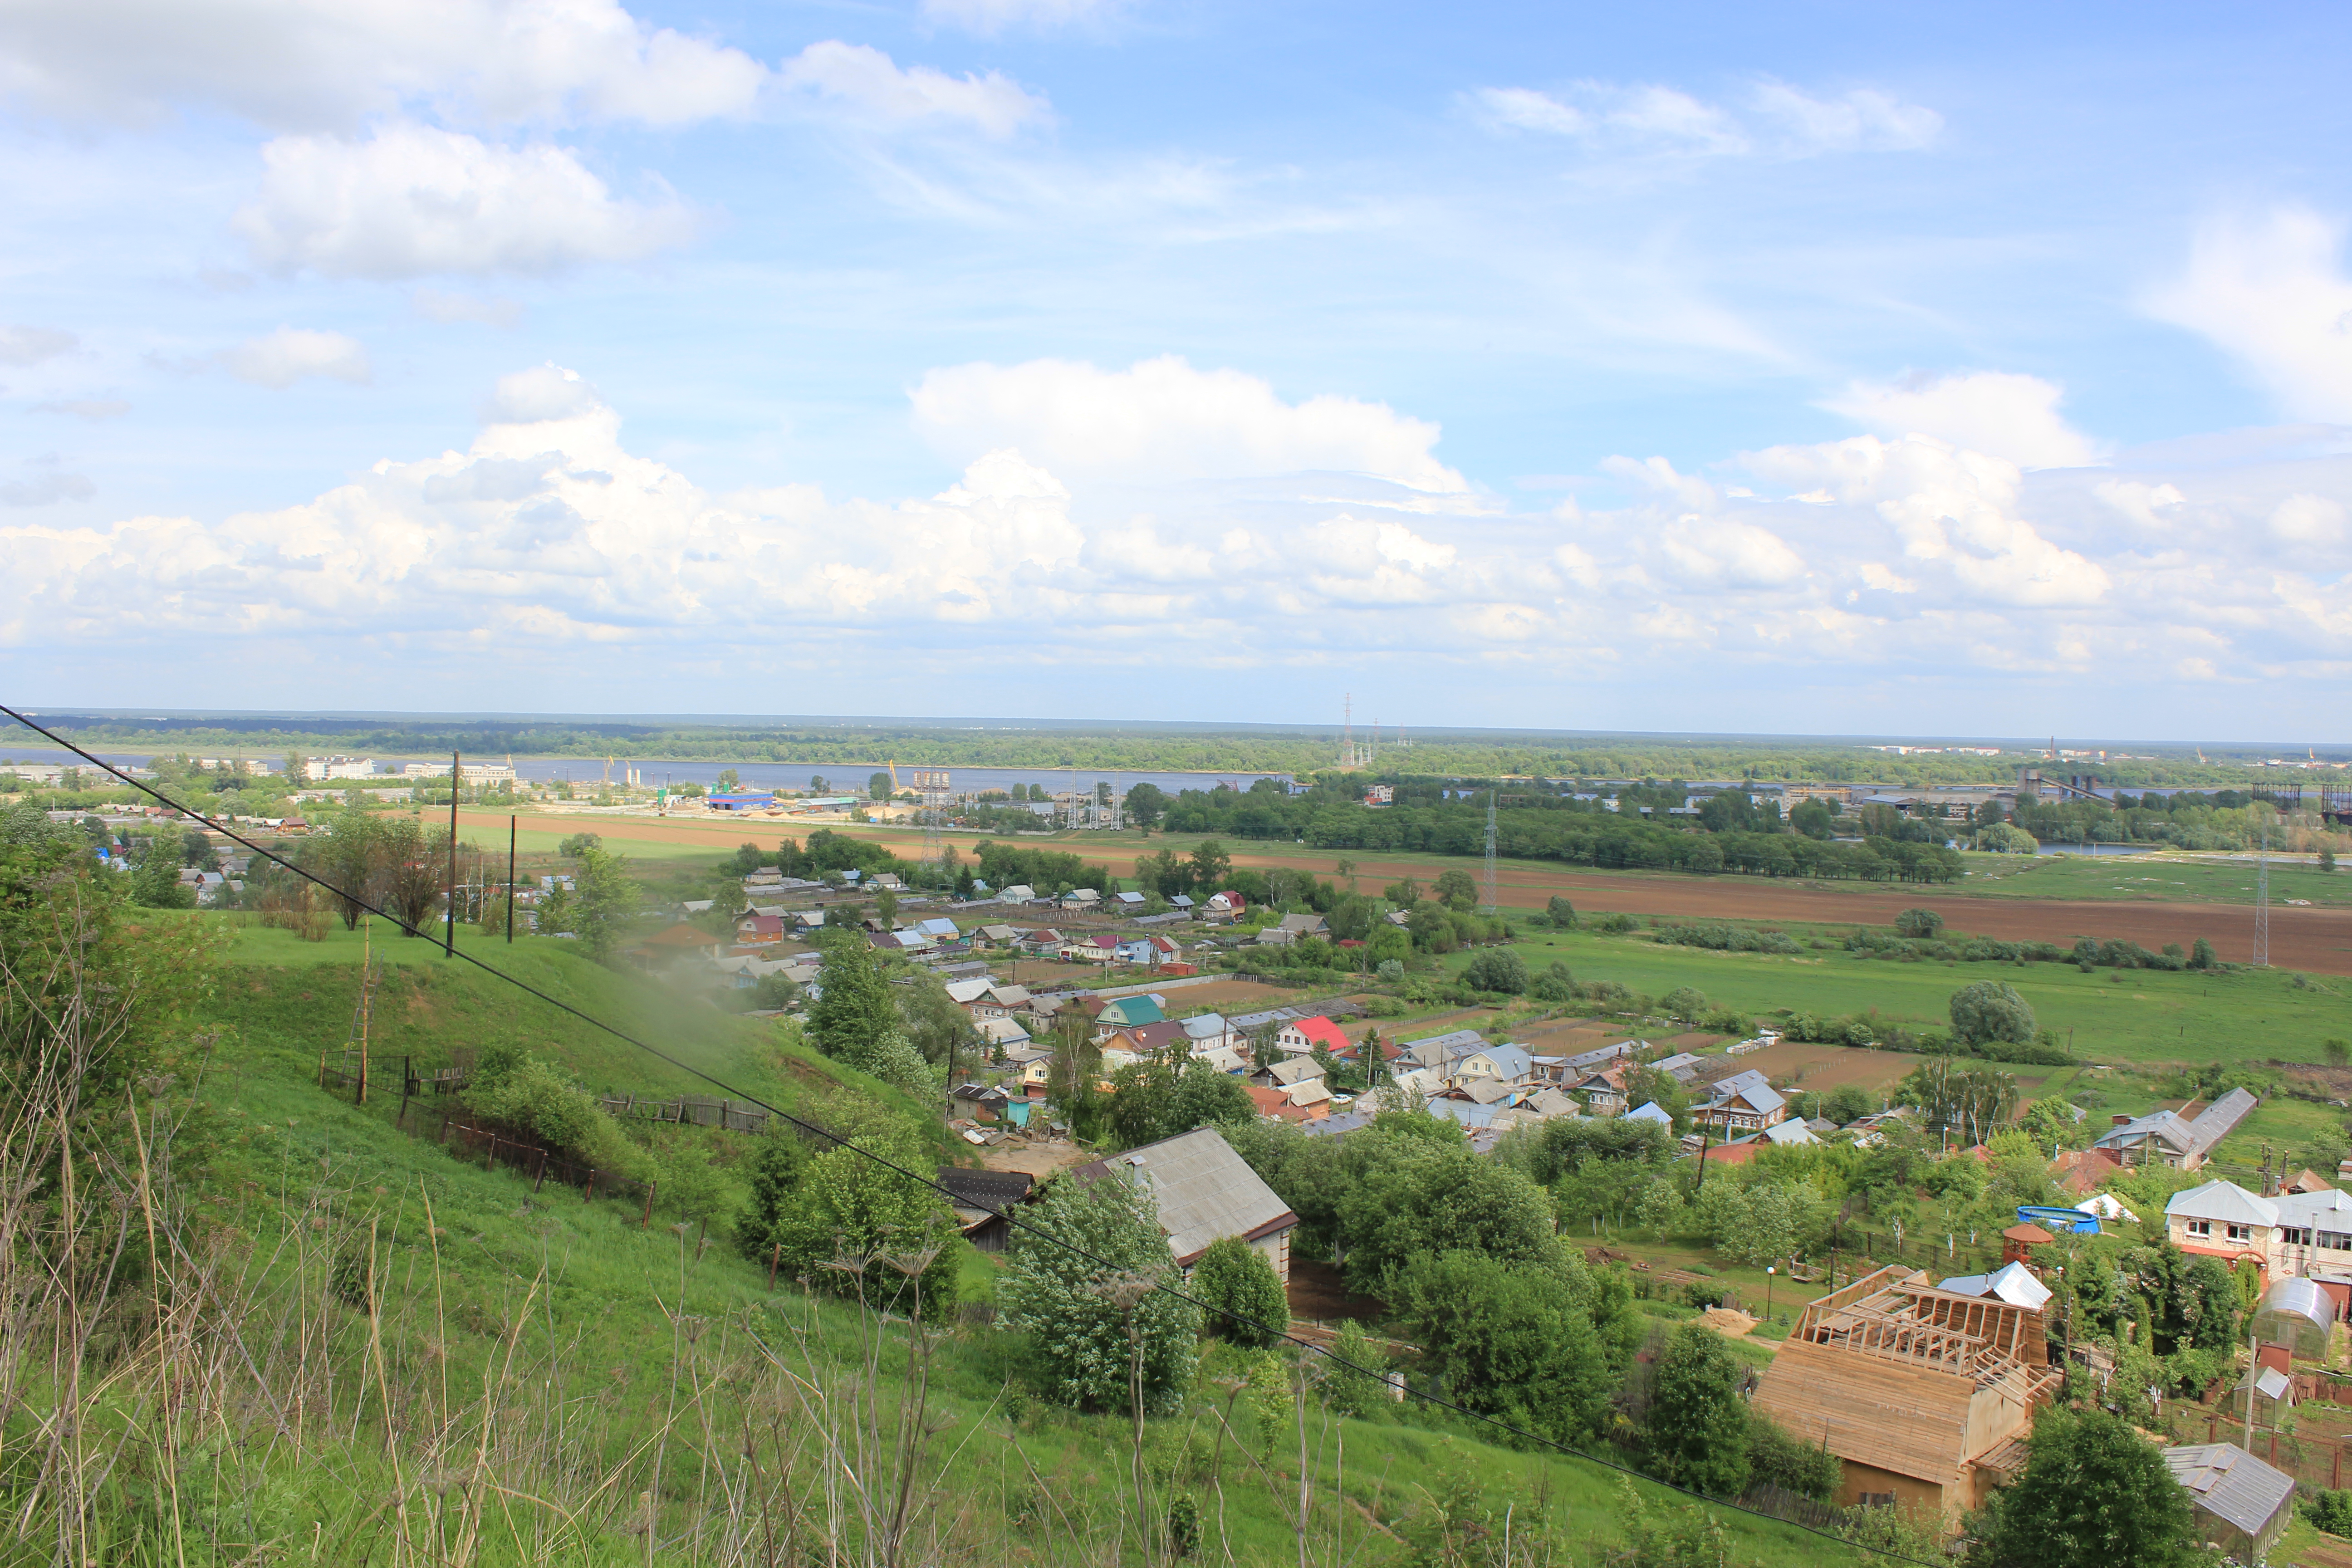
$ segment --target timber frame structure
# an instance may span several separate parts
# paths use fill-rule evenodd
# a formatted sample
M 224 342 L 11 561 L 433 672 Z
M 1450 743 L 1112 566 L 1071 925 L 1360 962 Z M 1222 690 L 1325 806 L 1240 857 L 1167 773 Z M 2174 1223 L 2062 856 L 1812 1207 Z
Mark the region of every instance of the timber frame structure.
M 1991 1298 L 1940 1290 L 1927 1273 L 1895 1266 L 1880 1269 L 1809 1304 L 1768 1371 L 1753 1403 L 1800 1441 L 1821 1444 L 1844 1462 L 1846 1476 L 1840 1504 L 1899 1502 L 1937 1506 L 1951 1520 L 1980 1503 L 1990 1482 L 2009 1478 L 2020 1466 L 2035 1409 L 2053 1397 L 2064 1375 L 2050 1363 L 2042 1310 Z

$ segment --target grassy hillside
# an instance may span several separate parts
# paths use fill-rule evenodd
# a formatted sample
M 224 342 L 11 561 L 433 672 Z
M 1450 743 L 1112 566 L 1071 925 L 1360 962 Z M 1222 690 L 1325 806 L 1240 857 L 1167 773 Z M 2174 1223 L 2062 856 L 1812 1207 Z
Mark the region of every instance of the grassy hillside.
M 396 1094 L 357 1107 L 315 1086 L 320 1049 L 342 1050 L 360 989 L 361 936 L 338 931 L 323 944 L 242 926 L 200 1023 L 218 1037 L 176 1156 L 206 1162 L 201 1183 L 154 1188 L 128 1153 L 107 1167 L 132 1184 L 113 1215 L 158 1211 L 164 1235 L 185 1237 L 155 1279 L 165 1355 L 127 1364 L 98 1393 L 49 1385 L 49 1400 L 81 1399 L 82 1426 L 117 1453 L 72 1555 L 125 1563 L 645 1563 L 827 1561 L 845 1544 L 856 1561 L 1095 1563 L 1134 1561 L 1132 1432 L 1124 1417 L 1055 1410 L 1021 1394 L 1013 1345 L 982 1321 L 921 1333 L 767 1277 L 692 1227 L 462 1162 L 391 1125 Z M 1328 1420 L 1310 1398 L 1304 1449 L 1290 1418 L 1271 1436 L 1227 1397 L 1235 1363 L 1216 1351 L 1184 1415 L 1146 1425 L 1141 1467 L 1156 1510 L 1179 1492 L 1199 1503 L 1207 1557 L 1248 1563 L 1294 1557 L 1302 1468 L 1309 1551 L 1319 1559 L 1406 1563 L 1441 1519 L 1477 1534 L 1509 1510 L 1520 1562 L 1593 1562 L 1620 1531 L 1620 1481 L 1601 1465 L 1498 1449 L 1443 1421 Z M 437 1064 L 454 1045 L 525 1047 L 600 1089 L 664 1094 L 703 1087 L 424 944 L 369 943 L 384 970 L 370 1020 L 373 1049 Z M 568 943 L 460 938 L 505 968 L 779 1104 L 800 1107 L 845 1087 L 893 1100 L 755 1020 L 721 1016 L 644 980 L 598 970 Z M 1843 1548 L 1775 1522 L 1727 1513 L 1734 1563 L 1773 1566 L 1852 1560 Z M 726 1162 L 724 1135 L 688 1131 Z

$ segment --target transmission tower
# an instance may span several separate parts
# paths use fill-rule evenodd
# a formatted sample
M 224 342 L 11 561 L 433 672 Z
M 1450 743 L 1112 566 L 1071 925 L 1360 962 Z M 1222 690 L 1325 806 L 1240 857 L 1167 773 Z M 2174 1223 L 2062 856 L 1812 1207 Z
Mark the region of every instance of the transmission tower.
M 1343 700 L 1343 741 L 1339 765 L 1343 769 L 1353 768 L 1356 764 L 1355 747 L 1352 737 L 1352 697 L 1350 692 Z
M 927 884 L 937 881 L 943 866 L 941 826 L 950 794 L 950 777 L 949 771 L 922 769 L 914 771 L 913 784 L 921 799 L 923 837 L 921 858 L 924 879 Z
M 1486 912 L 1491 919 L 1497 911 L 1497 902 L 1495 859 L 1496 834 L 1496 793 L 1490 788 L 1490 797 L 1484 838 L 1484 886 Z
M 2266 820 L 2262 824 L 2258 857 L 2257 893 L 2252 966 L 2269 967 L 2269 886 L 2268 825 Z

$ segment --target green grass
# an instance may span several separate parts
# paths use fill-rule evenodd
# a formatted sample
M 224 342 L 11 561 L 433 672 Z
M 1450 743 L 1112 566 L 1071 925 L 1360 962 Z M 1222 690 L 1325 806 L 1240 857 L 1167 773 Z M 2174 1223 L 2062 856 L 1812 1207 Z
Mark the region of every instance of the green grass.
M 512 1331 L 529 1377 L 489 1380 L 526 1402 L 530 1379 L 544 1379 L 548 1412 L 575 1411 L 577 1466 L 638 1464 L 670 1411 L 698 1409 L 713 1425 L 681 1432 L 656 1487 L 675 1510 L 688 1510 L 700 1467 L 730 1453 L 760 1342 L 793 1355 L 802 1343 L 823 1377 L 845 1376 L 864 1332 L 846 1306 L 767 1289 L 764 1271 L 716 1244 L 706 1252 L 658 1211 L 647 1228 L 633 1206 L 591 1202 L 461 1162 L 391 1127 L 391 1102 L 358 1108 L 320 1091 L 311 1079 L 321 1043 L 341 1050 L 359 986 L 360 937 L 338 931 L 322 944 L 250 926 L 238 930 L 226 984 L 209 1009 L 224 1031 L 208 1085 L 219 1221 L 249 1239 L 256 1256 L 375 1228 L 388 1261 L 383 1313 L 396 1397 L 433 1408 L 446 1382 L 460 1417 Z M 940 1363 L 930 1412 L 953 1425 L 940 1449 L 952 1493 L 1006 1521 L 1040 1493 L 1099 1523 L 1127 1484 L 1128 1435 L 1123 1417 L 1074 1414 L 1005 1396 L 1009 1367 L 1000 1338 L 977 1327 L 952 1335 Z M 554 1057 L 593 1086 L 659 1093 L 697 1085 L 414 940 L 373 945 L 387 967 L 370 1029 L 379 1050 L 440 1061 L 451 1044 L 519 1044 Z M 1323 1510 L 1341 1492 L 1389 1522 L 1456 1471 L 1472 1475 L 1496 1506 L 1541 1494 L 1580 1547 L 1614 1539 L 1618 1479 L 1598 1464 L 1494 1448 L 1462 1430 L 1343 1422 L 1349 1470 L 1343 1489 L 1328 1447 L 1316 1458 Z M 653 983 L 598 969 L 567 942 L 460 942 L 555 994 L 633 1028 L 786 1105 L 850 1079 L 763 1024 L 698 1010 Z M 357 1430 L 351 1443 L 300 1461 L 289 1445 L 266 1447 L 240 1487 L 291 1530 L 321 1521 L 325 1541 L 379 1539 L 392 1479 Z M 1296 1552 L 1282 1511 L 1295 1492 L 1296 1448 L 1276 1451 L 1271 1485 L 1228 1449 L 1223 1490 L 1235 1561 L 1266 1563 Z M 1774 1522 L 1726 1514 L 1737 1561 L 1778 1568 L 1846 1560 L 1835 1546 Z M 1175 1468 L 1214 1518 L 1200 1472 L 1207 1435 L 1194 1420 L 1151 1422 L 1146 1439 L 1156 1465 Z M 625 1507 L 589 1510 L 586 1541 L 566 1557 L 598 1563 L 683 1559 L 631 1542 Z M 332 1307 L 317 1320 L 340 1364 L 364 1365 L 365 1316 Z M 487 1562 L 541 1561 L 531 1525 L 511 1539 L 494 1531 L 482 1548 Z M 982 1296 L 997 1266 L 966 1248 L 958 1270 L 963 1294 Z M 902 1352 L 884 1355 L 885 1380 L 896 1377 Z M 634 1472 L 620 1495 L 637 1497 L 646 1479 Z
M 2099 857 L 2063 855 L 2033 857 L 1967 854 L 1964 860 L 1970 874 L 1954 890 L 1972 896 L 2065 900 L 2144 900 L 2252 904 L 2254 900 L 2256 868 L 2252 861 L 2185 854 Z M 2275 904 L 2290 899 L 2310 900 L 2314 905 L 2352 906 L 2352 872 L 2323 873 L 2311 865 L 2274 860 L 2271 868 L 2271 897 Z
M 1685 984 L 1699 989 L 1711 1003 L 1759 1016 L 1784 1009 L 1828 1017 L 1876 1012 L 1914 1025 L 1947 1025 L 1950 993 L 1977 980 L 2011 984 L 2078 1057 L 2098 1062 L 2236 1063 L 2269 1060 L 2318 1062 L 2322 1039 L 2352 1037 L 2352 980 L 2257 969 L 2213 973 L 2100 970 L 2085 974 L 2074 965 L 1901 962 L 1857 957 L 1834 945 L 1796 956 L 1724 952 L 1655 944 L 1642 933 L 1605 936 L 1580 931 L 1528 933 L 1514 945 L 1535 973 L 1559 960 L 1580 981 L 1616 981 L 1654 998 Z M 1467 963 L 1465 952 L 1444 961 L 1450 972 Z M 1804 940 L 1805 927 L 1780 928 Z M 1832 939 L 1846 928 L 1822 928 Z

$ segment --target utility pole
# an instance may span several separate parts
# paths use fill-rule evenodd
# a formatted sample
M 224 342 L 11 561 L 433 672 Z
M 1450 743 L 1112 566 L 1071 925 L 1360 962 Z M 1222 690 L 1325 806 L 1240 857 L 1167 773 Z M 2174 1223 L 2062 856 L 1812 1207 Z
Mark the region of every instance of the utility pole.
M 515 895 L 516 891 L 516 858 L 517 817 L 510 814 L 509 857 L 509 876 L 507 879 L 508 901 L 506 915 L 506 942 L 510 945 L 513 940 Z
M 457 802 L 461 773 L 460 754 L 452 750 L 452 797 L 450 808 L 449 835 L 445 887 L 445 958 L 454 956 L 454 931 L 457 815 Z

